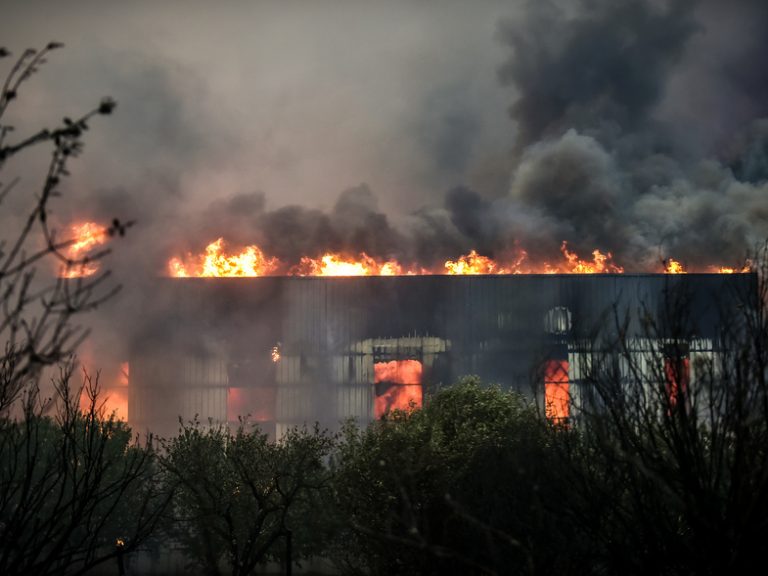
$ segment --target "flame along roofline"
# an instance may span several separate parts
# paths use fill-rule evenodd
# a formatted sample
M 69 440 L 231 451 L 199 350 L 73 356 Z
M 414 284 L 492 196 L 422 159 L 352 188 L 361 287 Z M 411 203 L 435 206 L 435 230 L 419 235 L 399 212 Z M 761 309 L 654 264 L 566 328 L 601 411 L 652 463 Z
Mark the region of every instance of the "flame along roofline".
M 664 272 L 584 273 L 546 273 L 492 274 L 418 274 L 386 275 L 293 275 L 289 274 L 254 276 L 221 276 L 217 277 L 201 276 L 174 277 L 165 275 L 156 277 L 171 282 L 200 281 L 209 282 L 232 281 L 257 281 L 269 279 L 289 279 L 293 281 L 311 280 L 318 281 L 325 281 L 338 279 L 355 280 L 378 279 L 410 279 L 414 280 L 426 278 L 447 278 L 454 279 L 493 278 L 598 278 L 606 277 L 617 278 L 658 277 L 678 278 L 687 277 L 724 277 L 757 275 L 756 271 L 736 271 L 727 273 L 719 272 L 686 272 L 681 274 Z

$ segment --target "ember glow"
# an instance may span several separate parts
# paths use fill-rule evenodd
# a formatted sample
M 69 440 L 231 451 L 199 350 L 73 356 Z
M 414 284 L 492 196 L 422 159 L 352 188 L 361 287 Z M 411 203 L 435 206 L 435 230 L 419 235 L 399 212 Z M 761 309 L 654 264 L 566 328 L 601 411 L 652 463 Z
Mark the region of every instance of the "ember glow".
M 69 228 L 68 235 L 71 239 L 71 243 L 64 249 L 63 254 L 71 263 L 64 267 L 60 273 L 60 277 L 69 278 L 87 277 L 95 275 L 100 270 L 100 262 L 96 260 L 88 260 L 88 256 L 101 246 L 107 242 L 109 235 L 106 227 L 94 222 L 73 223 Z
M 412 263 L 404 263 L 392 258 L 378 259 L 363 252 L 352 254 L 329 252 L 316 257 L 304 256 L 296 263 L 285 262 L 267 255 L 256 245 L 247 246 L 239 251 L 228 253 L 222 237 L 207 246 L 201 255 L 188 254 L 185 258 L 174 257 L 169 260 L 167 266 L 167 276 L 178 278 L 196 277 L 316 276 L 334 277 L 343 276 L 394 276 L 443 274 L 448 275 L 560 274 L 624 274 L 624 267 L 615 262 L 611 253 L 595 249 L 591 252 L 591 258 L 582 259 L 578 253 L 569 249 L 567 241 L 563 241 L 560 246 L 560 255 L 553 260 L 533 261 L 526 250 L 519 248 L 497 258 L 492 258 L 473 250 L 455 259 L 446 260 L 442 266 L 428 268 Z M 680 262 L 671 258 L 664 263 L 664 272 L 671 274 L 687 273 Z M 720 273 L 750 272 L 749 265 L 741 269 L 715 266 L 709 269 Z

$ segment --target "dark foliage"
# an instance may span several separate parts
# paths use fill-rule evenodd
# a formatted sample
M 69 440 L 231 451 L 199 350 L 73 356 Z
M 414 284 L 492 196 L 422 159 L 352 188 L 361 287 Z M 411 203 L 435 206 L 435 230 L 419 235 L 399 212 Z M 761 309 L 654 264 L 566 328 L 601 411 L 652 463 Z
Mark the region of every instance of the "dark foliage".
M 251 574 L 261 562 L 283 559 L 287 531 L 292 532 L 294 558 L 298 559 L 322 552 L 323 533 L 314 531 L 323 495 L 329 491 L 329 474 L 324 462 L 333 445 L 333 438 L 318 429 L 290 429 L 279 442 L 272 441 L 257 428 L 246 428 L 244 423 L 234 433 L 225 427 L 207 426 L 194 422 L 183 426 L 178 436 L 169 442 L 162 462 L 169 491 L 174 492 L 173 513 L 168 529 L 169 535 L 179 541 L 193 563 L 209 574 L 219 574 L 222 561 L 227 564 L 232 575 Z
M 476 378 L 468 378 L 434 396 L 423 410 L 396 413 L 364 430 L 349 426 L 335 462 L 337 499 L 346 527 L 336 552 L 337 562 L 351 573 L 448 574 L 525 573 L 534 569 L 548 573 L 579 572 L 581 540 L 563 528 L 562 501 L 570 496 L 568 487 L 559 476 L 559 465 L 550 445 L 554 438 L 537 412 L 522 396 L 493 387 L 482 387 Z M 554 437 L 568 432 L 562 428 Z

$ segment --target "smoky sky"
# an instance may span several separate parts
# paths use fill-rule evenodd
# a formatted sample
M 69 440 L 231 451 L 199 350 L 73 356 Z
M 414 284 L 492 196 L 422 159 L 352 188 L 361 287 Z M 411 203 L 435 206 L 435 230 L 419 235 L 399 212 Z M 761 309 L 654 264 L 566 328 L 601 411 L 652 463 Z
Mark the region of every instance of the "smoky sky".
M 61 200 L 53 209 L 62 224 L 78 217 L 137 220 L 128 238 L 117 245 L 110 264 L 123 282 L 160 275 L 169 256 L 198 251 L 221 235 L 232 245 L 257 243 L 270 255 L 289 261 L 334 249 L 432 264 L 474 249 L 497 258 L 522 247 L 535 258 L 555 258 L 563 240 L 585 257 L 594 249 L 612 252 L 617 262 L 632 271 L 657 270 L 661 258 L 672 256 L 693 268 L 736 263 L 768 235 L 768 34 L 768 5 L 758 0 L 649 0 L 338 2 L 228 2 L 214 11 L 209 3 L 16 2 L 5 5 L 0 23 L 0 43 L 15 52 L 56 39 L 66 44 L 29 83 L 11 117 L 20 133 L 79 113 L 108 93 L 119 102 L 115 115 L 94 125 Z M 34 194 L 45 156 L 36 152 L 5 167 L 23 178 L 16 198 L 5 203 L 2 220 L 13 223 L 23 211 L 24 194 Z

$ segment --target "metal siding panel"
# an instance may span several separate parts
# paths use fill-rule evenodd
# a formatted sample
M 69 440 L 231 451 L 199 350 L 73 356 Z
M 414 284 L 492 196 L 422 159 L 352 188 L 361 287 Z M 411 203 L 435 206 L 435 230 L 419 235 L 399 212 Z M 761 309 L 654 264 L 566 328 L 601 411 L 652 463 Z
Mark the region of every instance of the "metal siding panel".
M 373 381 L 373 357 L 348 348 L 366 339 L 432 334 L 451 342 L 452 350 L 444 359 L 453 378 L 475 370 L 501 381 L 508 374 L 505 384 L 512 385 L 543 346 L 560 346 L 562 338 L 549 338 L 543 333 L 543 314 L 556 305 L 570 308 L 577 331 L 586 331 L 617 301 L 619 311 L 632 311 L 631 336 L 641 334 L 637 311 L 641 300 L 656 314 L 666 286 L 695 287 L 702 337 L 713 338 L 718 312 L 710 303 L 717 294 L 745 292 L 756 283 L 755 275 L 689 275 L 673 278 L 663 275 L 587 276 L 433 277 L 370 278 L 255 278 L 228 282 L 187 280 L 163 282 L 162 287 L 177 295 L 167 319 L 158 319 L 170 328 L 171 340 L 142 343 L 132 355 L 132 380 L 129 392 L 129 415 L 133 419 L 161 417 L 179 409 L 183 400 L 173 390 L 197 385 L 215 389 L 228 384 L 226 358 L 200 360 L 197 352 L 186 352 L 182 343 L 213 331 L 222 342 L 252 341 L 248 334 L 237 333 L 245 327 L 283 342 L 283 357 L 276 371 L 279 390 L 305 382 L 302 399 L 289 400 L 289 391 L 284 398 L 293 419 L 328 407 L 339 384 L 349 387 L 360 383 L 343 403 L 351 411 L 362 409 L 365 396 L 362 386 Z M 205 412 L 220 413 L 227 397 L 215 394 L 206 400 Z M 330 352 L 339 358 L 352 353 L 352 360 L 323 364 L 323 357 Z M 302 357 L 313 373 L 302 373 Z M 257 350 L 264 346 L 263 338 L 257 341 Z M 727 309 L 732 300 L 723 302 Z

